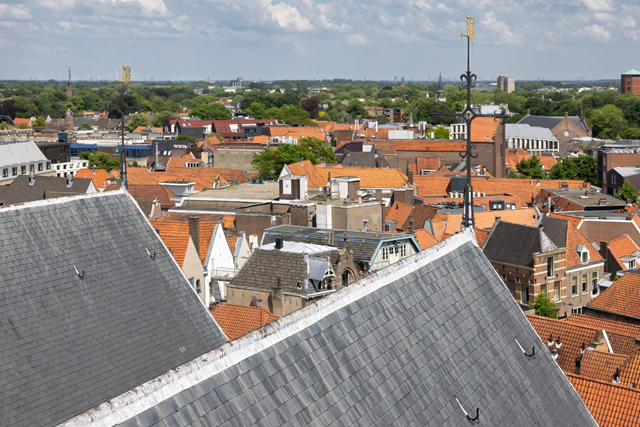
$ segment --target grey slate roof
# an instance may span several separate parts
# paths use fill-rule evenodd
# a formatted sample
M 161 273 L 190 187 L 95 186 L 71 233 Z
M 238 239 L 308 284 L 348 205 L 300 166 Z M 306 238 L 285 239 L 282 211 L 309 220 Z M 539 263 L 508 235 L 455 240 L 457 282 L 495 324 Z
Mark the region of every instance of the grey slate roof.
M 567 247 L 567 235 L 568 221 L 562 219 L 546 216 L 544 216 L 539 223 L 539 227 L 543 228 L 544 232 L 549 238 L 558 248 Z
M 67 178 L 63 177 L 56 177 L 36 176 L 33 186 L 29 185 L 29 175 L 20 175 L 10 184 L 0 189 L 0 198 L 7 206 L 51 198 L 87 194 L 89 191 L 98 192 L 90 178 L 74 178 L 71 187 L 67 187 Z
M 121 192 L 111 192 L 105 194 L 41 201 L 0 210 L 0 326 L 0 426 L 54 426 L 200 355 L 227 341 L 215 321 L 202 304 L 168 251 L 129 195 Z M 84 277 L 78 278 L 74 265 Z M 152 260 L 145 249 L 156 255 Z
M 0 144 L 0 169 L 15 167 L 21 165 L 28 164 L 41 163 L 45 164 L 48 160 L 33 141 L 24 141 L 26 142 L 21 142 L 5 144 Z
M 565 118 L 562 116 L 549 117 L 541 116 L 536 116 L 528 115 L 521 119 L 518 123 L 521 124 L 527 124 L 533 126 L 543 127 L 551 129 L 560 123 Z M 577 116 L 569 116 L 569 120 L 570 120 L 584 131 L 587 132 L 588 128 L 584 122 Z
M 527 138 L 557 141 L 556 137 L 549 128 L 534 126 L 527 124 L 506 124 L 506 138 Z
M 523 225 L 500 221 L 494 227 L 487 238 L 483 247 L 484 252 L 488 259 L 498 262 L 527 267 L 533 267 L 533 254 L 548 252 L 558 248 L 544 232 L 542 229 Z
M 319 253 L 309 256 L 302 253 L 295 253 L 276 250 L 264 250 L 259 248 L 252 253 L 240 270 L 232 280 L 229 286 L 270 292 L 277 284 L 277 278 L 280 277 L 284 293 L 303 295 L 313 294 L 319 291 L 308 280 L 310 272 L 316 273 L 314 269 L 319 265 L 308 265 L 307 258 L 310 264 L 313 258 L 321 259 L 324 263 L 325 267 L 322 273 L 326 270 L 327 258 L 331 258 L 332 261 L 337 260 L 338 254 L 337 250 L 329 252 Z M 300 281 L 300 289 L 297 288 Z M 315 276 L 310 278 L 315 280 Z
M 455 236 L 434 247 L 339 291 L 305 308 L 270 323 L 209 355 L 206 361 L 196 360 L 178 370 L 180 381 L 152 390 L 131 405 L 114 410 L 103 404 L 109 426 L 121 421 L 123 427 L 162 426 L 433 426 L 442 427 L 471 425 L 456 400 L 474 417 L 479 409 L 479 426 L 597 426 L 579 395 L 562 372 L 468 232 Z M 535 357 L 530 359 L 523 354 L 518 343 L 528 352 L 535 346 Z M 188 380 L 194 385 L 180 391 Z M 81 426 L 81 419 L 69 426 Z

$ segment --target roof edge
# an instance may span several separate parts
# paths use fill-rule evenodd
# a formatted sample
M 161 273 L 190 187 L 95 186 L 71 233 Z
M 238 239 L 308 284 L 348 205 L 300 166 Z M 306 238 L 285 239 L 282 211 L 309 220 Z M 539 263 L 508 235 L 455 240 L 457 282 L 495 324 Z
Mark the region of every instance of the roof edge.
M 121 189 L 107 192 L 100 192 L 88 194 L 83 194 L 39 200 L 8 206 L 1 209 L 0 213 L 10 211 L 22 210 L 35 207 L 55 205 L 69 202 L 71 200 L 88 199 L 102 197 L 114 197 L 120 194 L 125 194 L 130 196 L 128 192 Z M 78 178 L 81 179 L 91 181 L 89 178 Z
M 60 427 L 111 426 L 122 423 L 181 392 L 201 382 L 311 326 L 325 317 L 399 279 L 452 252 L 468 242 L 478 247 L 473 230 L 463 231 L 436 245 L 375 273 L 319 301 L 288 315 L 275 320 L 260 328 L 236 340 L 221 346 L 137 387 L 132 389 L 61 424 Z

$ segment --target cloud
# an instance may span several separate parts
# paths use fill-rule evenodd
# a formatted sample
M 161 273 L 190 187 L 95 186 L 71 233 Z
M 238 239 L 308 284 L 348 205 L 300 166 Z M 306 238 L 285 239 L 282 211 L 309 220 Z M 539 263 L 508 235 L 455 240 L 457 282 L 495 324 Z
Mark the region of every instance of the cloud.
M 488 30 L 496 34 L 499 38 L 497 44 L 506 44 L 517 45 L 521 44 L 520 37 L 513 33 L 505 22 L 497 20 L 495 13 L 492 11 L 485 13 L 483 18 L 482 23 Z
M 3 20 L 32 20 L 32 15 L 29 9 L 25 6 L 21 4 L 17 5 L 4 4 L 0 3 L 0 18 Z
M 199 33 L 199 35 L 204 35 L 202 36 L 210 37 L 210 35 L 207 31 L 201 30 Z
M 596 12 L 607 12 L 615 10 L 611 0 L 580 0 L 580 2 L 586 6 L 590 10 Z
M 599 21 L 606 22 L 612 22 L 616 20 L 611 14 L 607 13 L 595 13 L 594 16 L 595 19 Z
M 602 26 L 598 25 L 591 25 L 586 27 L 575 32 L 574 34 L 586 36 L 598 41 L 610 41 L 611 37 L 610 32 Z
M 635 28 L 636 23 L 635 19 L 631 16 L 627 16 L 626 18 L 621 21 L 621 23 L 620 23 L 622 28 Z
M 302 16 L 296 7 L 291 6 L 284 2 L 282 2 L 275 5 L 271 5 L 268 9 L 274 19 L 280 27 L 286 30 L 301 32 L 313 31 L 315 28 L 306 17 Z
M 626 37 L 636 41 L 640 40 L 640 30 L 635 30 L 637 31 L 627 31 L 624 33 Z
M 360 34 L 347 34 L 349 35 L 345 35 L 345 39 L 348 44 L 355 46 L 359 46 L 368 45 L 372 43 L 364 36 Z

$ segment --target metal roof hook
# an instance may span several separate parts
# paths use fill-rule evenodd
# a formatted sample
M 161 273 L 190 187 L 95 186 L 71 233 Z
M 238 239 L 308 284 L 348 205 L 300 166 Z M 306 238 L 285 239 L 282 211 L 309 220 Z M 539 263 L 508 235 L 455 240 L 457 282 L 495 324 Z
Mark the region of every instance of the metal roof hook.
M 456 401 L 470 423 L 475 424 L 479 424 L 479 408 L 476 408 L 476 416 L 472 418 L 467 412 L 462 405 L 457 397 L 454 396 L 456 400 Z
M 526 356 L 531 359 L 535 359 L 535 346 L 532 346 L 532 349 L 531 354 L 527 354 L 527 353 L 520 344 L 517 339 L 514 339 L 518 346 L 525 356 Z
M 80 279 L 84 280 L 85 274 L 84 269 L 81 274 L 75 265 L 73 265 L 73 266 L 76 273 Z
M 151 259 L 155 259 L 156 255 L 156 253 L 154 250 L 153 255 L 149 250 L 149 249 L 145 247 L 146 250 L 148 254 Z

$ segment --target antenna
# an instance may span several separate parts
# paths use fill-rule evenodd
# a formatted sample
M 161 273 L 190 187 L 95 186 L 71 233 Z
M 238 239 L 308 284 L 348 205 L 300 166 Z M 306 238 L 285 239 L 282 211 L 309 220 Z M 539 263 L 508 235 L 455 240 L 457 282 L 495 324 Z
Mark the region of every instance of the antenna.
M 173 72 L 172 75 L 172 82 L 175 83 L 175 74 L 178 72 Z
M 91 68 L 91 67 L 89 68 L 85 68 L 85 69 L 87 73 L 87 81 L 90 81 L 90 76 L 89 71 Z

